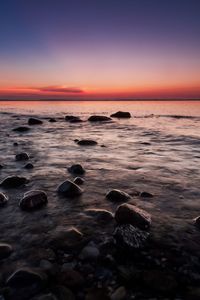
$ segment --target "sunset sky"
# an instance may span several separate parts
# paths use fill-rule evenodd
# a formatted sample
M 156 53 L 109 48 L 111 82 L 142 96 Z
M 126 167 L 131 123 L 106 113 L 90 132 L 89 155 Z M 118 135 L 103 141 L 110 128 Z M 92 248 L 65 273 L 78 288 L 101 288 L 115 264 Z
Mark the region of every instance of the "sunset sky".
M 0 99 L 115 99 L 200 98 L 200 0 L 68 0 L 0 0 Z

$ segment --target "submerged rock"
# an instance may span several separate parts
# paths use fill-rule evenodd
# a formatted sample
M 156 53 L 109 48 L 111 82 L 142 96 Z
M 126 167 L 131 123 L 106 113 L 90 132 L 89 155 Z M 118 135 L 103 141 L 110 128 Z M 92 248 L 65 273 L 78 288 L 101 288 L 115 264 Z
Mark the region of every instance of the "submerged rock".
M 34 167 L 32 163 L 28 163 L 23 167 L 26 169 L 33 169 Z
M 16 176 L 9 176 L 5 178 L 0 184 L 0 186 L 7 188 L 16 188 L 21 186 L 29 182 L 29 180 L 24 177 Z
M 28 119 L 28 124 L 31 125 L 36 125 L 43 124 L 43 121 L 39 119 L 31 117 L 31 118 Z
M 24 197 L 20 200 L 19 205 L 22 210 L 28 210 L 26 211 L 38 209 L 42 207 L 47 204 L 48 200 L 47 201 L 47 196 L 45 192 L 36 190 L 32 190 L 24 194 Z
M 145 198 L 152 198 L 153 196 L 154 195 L 148 192 L 143 191 L 143 192 L 140 193 L 140 197 Z
M 112 213 L 110 211 L 103 209 L 97 209 L 93 208 L 95 209 L 86 209 L 84 212 L 88 215 L 94 217 L 97 221 L 102 222 L 100 221 L 105 222 L 109 222 L 113 221 L 114 217 Z
M 3 259 L 4 259 L 10 256 L 10 255 L 13 251 L 13 250 L 12 246 L 6 243 L 0 243 L 0 260 Z
M 102 122 L 109 121 L 113 120 L 109 117 L 100 115 L 93 115 L 89 117 L 88 120 L 88 121 L 93 122 Z
M 130 224 L 137 227 L 141 229 L 147 229 L 150 227 L 151 223 L 151 216 L 145 211 L 135 206 L 130 204 L 124 203 L 118 207 L 115 213 L 115 219 L 117 223 L 122 224 Z
M 28 160 L 29 159 L 29 155 L 25 152 L 21 152 L 23 153 L 16 154 L 15 159 L 16 157 L 17 162 L 18 161 Z
M 76 143 L 79 145 L 84 146 L 93 146 L 97 145 L 97 142 L 93 140 L 89 139 L 83 139 L 85 140 L 80 140 Z
M 72 165 L 72 166 L 68 168 L 68 171 L 71 173 L 83 175 L 85 173 L 85 169 L 81 166 L 83 165 L 77 164 L 76 164 Z
M 8 196 L 3 193 L 0 192 L 0 207 L 2 207 L 6 205 L 8 201 Z
M 131 196 L 125 192 L 120 190 L 114 189 L 110 191 L 106 194 L 106 198 L 111 201 L 122 202 L 127 201 L 131 199 Z
M 61 194 L 68 197 L 73 197 L 80 196 L 83 192 L 83 190 L 77 185 L 71 181 L 69 180 L 64 181 L 60 186 L 59 186 L 57 190 L 59 194 Z
M 114 238 L 117 246 L 121 247 L 119 248 L 124 248 L 128 250 L 143 248 L 149 235 L 149 233 L 141 230 L 140 229 L 135 227 L 130 224 L 124 224 L 122 225 L 117 226 L 114 232 Z
M 128 112 L 119 111 L 113 114 L 111 114 L 111 117 L 118 118 L 131 118 L 131 114 Z
M 80 185 L 84 184 L 85 180 L 84 179 L 80 177 L 76 177 L 74 180 L 74 182 L 75 184 Z
M 20 132 L 25 132 L 30 130 L 30 127 L 24 126 L 21 126 L 14 128 L 13 131 Z

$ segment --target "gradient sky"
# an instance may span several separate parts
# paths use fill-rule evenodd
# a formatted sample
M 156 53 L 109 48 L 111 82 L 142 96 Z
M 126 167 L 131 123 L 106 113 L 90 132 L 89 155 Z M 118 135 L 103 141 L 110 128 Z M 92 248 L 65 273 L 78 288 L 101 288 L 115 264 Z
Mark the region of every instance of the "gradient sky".
M 200 98 L 200 0 L 70 0 L 0 0 L 0 99 L 41 99 L 45 98 L 68 99 L 110 99 L 175 98 Z

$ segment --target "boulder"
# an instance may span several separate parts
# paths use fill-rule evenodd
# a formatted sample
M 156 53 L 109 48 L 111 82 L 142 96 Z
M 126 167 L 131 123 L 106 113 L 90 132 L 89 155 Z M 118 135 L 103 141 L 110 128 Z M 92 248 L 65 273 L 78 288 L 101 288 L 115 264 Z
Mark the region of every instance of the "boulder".
M 39 119 L 32 117 L 28 119 L 28 124 L 31 125 L 35 125 L 44 124 L 42 123 L 44 122 Z
M 78 185 L 82 185 L 85 181 L 84 179 L 80 177 L 76 177 L 73 182 Z
M 130 204 L 125 203 L 117 207 L 115 214 L 115 219 L 117 223 L 122 224 L 130 224 L 141 229 L 147 229 L 150 227 L 151 223 L 151 218 L 150 214 L 143 210 L 135 206 Z
M 3 193 L 0 192 L 0 207 L 2 207 L 6 205 L 8 201 L 8 196 Z
M 88 120 L 88 121 L 93 122 L 104 122 L 113 120 L 109 117 L 100 115 L 93 115 L 89 117 Z
M 140 229 L 135 227 L 130 224 L 124 224 L 117 226 L 114 232 L 114 238 L 117 246 L 124 249 L 129 250 L 139 249 L 144 247 L 146 243 L 148 236 L 149 238 L 149 233 L 145 231 L 140 230 Z
M 113 114 L 112 113 L 110 117 L 119 118 L 131 118 L 131 114 L 128 112 L 119 111 Z
M 61 194 L 67 197 L 71 197 L 69 198 L 80 196 L 83 192 L 83 190 L 77 185 L 71 181 L 69 180 L 64 181 L 62 184 L 61 183 L 57 190 L 59 194 Z
M 97 142 L 93 140 L 89 139 L 85 139 L 83 140 L 79 140 L 77 143 L 78 145 L 83 146 L 93 146 L 97 145 Z
M 28 160 L 29 159 L 29 155 L 25 152 L 21 152 L 23 153 L 16 154 L 15 159 L 17 160 L 15 161 L 19 161 Z
M 122 202 L 127 201 L 131 199 L 131 196 L 125 192 L 117 189 L 114 189 L 110 191 L 106 194 L 106 198 L 111 201 L 116 202 Z
M 29 182 L 29 179 L 28 181 L 25 177 L 15 176 L 9 176 L 5 178 L 0 184 L 0 186 L 1 186 L 5 188 L 16 188 L 21 186 Z
M 0 260 L 4 259 L 10 256 L 10 255 L 13 251 L 13 250 L 12 246 L 6 243 L 0 243 Z
M 22 210 L 26 210 L 28 211 L 38 209 L 46 205 L 47 203 L 48 202 L 46 193 L 42 191 L 37 190 L 33 190 L 25 193 L 23 198 L 20 200 L 19 205 Z
M 83 165 L 77 164 L 76 164 L 72 165 L 72 166 L 68 168 L 68 170 L 70 173 L 83 175 L 85 173 L 85 169 L 81 166 Z
M 21 126 L 14 128 L 13 131 L 20 132 L 26 132 L 30 130 L 30 127 L 24 126 Z

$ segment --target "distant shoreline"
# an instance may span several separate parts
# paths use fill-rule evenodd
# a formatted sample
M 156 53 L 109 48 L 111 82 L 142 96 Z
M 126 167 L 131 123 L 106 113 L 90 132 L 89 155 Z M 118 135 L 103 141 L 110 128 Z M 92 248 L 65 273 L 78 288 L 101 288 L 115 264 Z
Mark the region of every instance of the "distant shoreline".
M 70 99 L 72 100 L 68 99 L 0 99 L 0 102 L 6 101 L 11 102 L 20 102 L 25 101 L 30 102 L 34 101 L 47 102 L 59 101 L 68 102 L 73 102 L 71 101 L 78 102 L 116 102 L 125 101 L 129 102 L 146 101 L 152 102 L 161 101 L 165 102 L 169 101 L 174 102 L 181 101 L 179 102 L 188 101 L 200 101 L 200 97 L 199 99 Z

